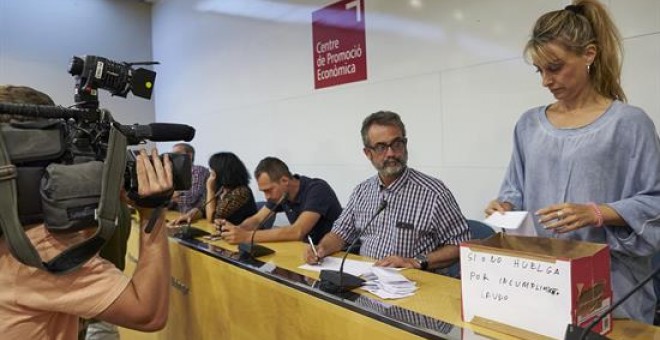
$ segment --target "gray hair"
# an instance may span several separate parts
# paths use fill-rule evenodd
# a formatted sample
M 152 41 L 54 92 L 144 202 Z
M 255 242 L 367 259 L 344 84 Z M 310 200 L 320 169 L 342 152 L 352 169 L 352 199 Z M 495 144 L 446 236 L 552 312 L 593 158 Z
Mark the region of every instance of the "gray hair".
M 403 137 L 406 137 L 406 131 L 405 126 L 400 117 L 397 113 L 390 111 L 386 111 L 382 110 L 371 114 L 365 118 L 362 124 L 361 133 L 362 138 L 364 146 L 366 147 L 370 146 L 370 142 L 368 138 L 368 132 L 369 128 L 373 125 L 394 126 L 400 129 Z

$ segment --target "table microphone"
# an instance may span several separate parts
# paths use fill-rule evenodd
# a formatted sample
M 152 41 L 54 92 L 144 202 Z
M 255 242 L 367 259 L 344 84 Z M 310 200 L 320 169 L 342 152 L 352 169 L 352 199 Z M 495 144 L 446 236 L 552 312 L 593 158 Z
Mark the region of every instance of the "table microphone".
M 276 214 L 276 210 L 286 201 L 288 197 L 288 193 L 284 192 L 281 197 L 275 205 L 270 211 L 268 215 L 260 222 L 256 228 L 252 233 L 250 243 L 240 243 L 238 247 L 241 258 L 255 258 L 273 254 L 275 251 L 269 248 L 254 243 L 254 238 L 257 231 L 263 228 L 266 223 Z
M 339 270 L 321 270 L 320 275 L 320 289 L 330 293 L 343 293 L 363 285 L 364 280 L 357 276 L 348 273 L 344 273 L 343 269 L 347 256 L 365 231 L 375 219 L 387 206 L 387 201 L 382 200 L 377 210 L 362 230 L 361 229 L 356 238 L 351 243 L 346 250 L 341 262 Z
M 180 229 L 181 231 L 174 235 L 184 239 L 192 239 L 203 236 L 213 236 L 208 232 L 198 228 L 192 227 L 190 222 L 189 222 L 182 225 Z M 212 199 L 207 200 L 200 208 L 197 208 L 203 216 L 203 212 L 207 205 L 216 200 L 221 196 L 222 190 L 223 189 L 219 189 L 214 195 Z
M 579 326 L 570 324 L 567 327 L 564 340 L 595 340 L 608 339 L 608 338 L 590 330 L 594 327 L 605 317 L 612 313 L 612 311 L 629 298 L 655 276 L 660 272 L 660 266 L 634 287 L 620 299 L 592 321 L 587 327 L 583 328 Z

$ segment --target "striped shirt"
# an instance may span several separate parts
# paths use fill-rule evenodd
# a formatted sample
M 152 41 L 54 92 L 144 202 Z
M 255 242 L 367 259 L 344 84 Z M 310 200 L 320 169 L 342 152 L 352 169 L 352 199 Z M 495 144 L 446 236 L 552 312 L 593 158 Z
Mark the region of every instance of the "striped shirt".
M 470 238 L 466 221 L 449 189 L 439 180 L 407 167 L 401 176 L 388 187 L 384 187 L 378 175 L 370 178 L 358 185 L 354 190 L 345 209 L 335 222 L 332 231 L 349 244 L 357 237 L 359 232 L 367 225 L 383 200 L 387 201 L 387 207 L 380 213 L 360 236 L 361 245 L 360 255 L 379 259 L 393 255 L 409 258 L 432 252 L 445 245 L 456 245 Z
M 205 194 L 205 187 L 209 174 L 209 170 L 203 166 L 193 165 L 192 168 L 192 174 L 191 187 L 189 190 L 180 192 L 178 205 L 179 211 L 184 212 L 203 204 L 203 198 Z

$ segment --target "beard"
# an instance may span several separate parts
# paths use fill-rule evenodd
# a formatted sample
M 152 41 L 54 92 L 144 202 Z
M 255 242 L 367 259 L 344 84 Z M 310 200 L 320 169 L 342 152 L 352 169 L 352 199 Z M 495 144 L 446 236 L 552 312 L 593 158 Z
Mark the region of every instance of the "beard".
M 372 163 L 375 168 L 378 172 L 381 177 L 395 177 L 399 176 L 403 172 L 407 165 L 408 155 L 406 151 L 402 156 L 398 157 L 395 156 L 386 158 L 379 162 L 372 159 Z

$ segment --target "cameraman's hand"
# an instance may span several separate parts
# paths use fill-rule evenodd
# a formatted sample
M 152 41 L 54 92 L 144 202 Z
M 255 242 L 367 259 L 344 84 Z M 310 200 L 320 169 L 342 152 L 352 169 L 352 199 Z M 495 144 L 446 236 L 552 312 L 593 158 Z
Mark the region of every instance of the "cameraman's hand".
M 141 149 L 136 159 L 136 169 L 138 185 L 138 196 L 145 197 L 161 195 L 172 191 L 173 187 L 172 163 L 167 154 L 164 155 L 162 163 L 156 148 L 151 150 L 151 156 L 149 157 L 145 149 Z M 142 219 L 147 218 L 151 213 L 153 209 L 136 206 Z

